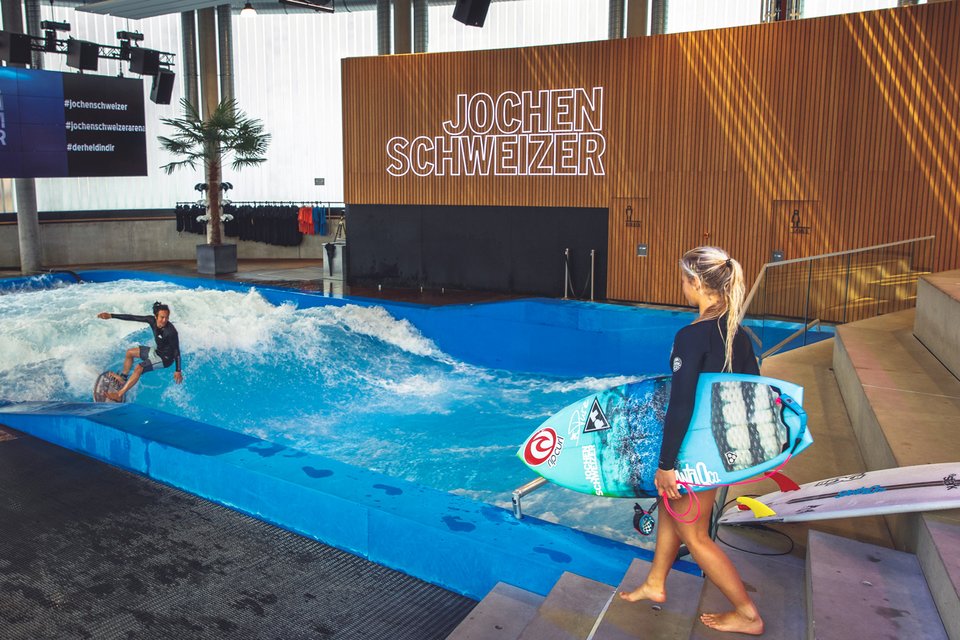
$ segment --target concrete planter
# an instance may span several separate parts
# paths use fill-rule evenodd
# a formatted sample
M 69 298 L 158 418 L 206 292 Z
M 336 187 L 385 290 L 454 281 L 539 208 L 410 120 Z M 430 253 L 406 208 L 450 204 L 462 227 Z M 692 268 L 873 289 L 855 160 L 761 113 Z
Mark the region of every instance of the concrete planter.
M 235 273 L 237 269 L 237 246 L 233 244 L 212 245 L 208 244 L 201 244 L 196 246 L 197 264 L 197 272 L 203 274 L 218 274 Z

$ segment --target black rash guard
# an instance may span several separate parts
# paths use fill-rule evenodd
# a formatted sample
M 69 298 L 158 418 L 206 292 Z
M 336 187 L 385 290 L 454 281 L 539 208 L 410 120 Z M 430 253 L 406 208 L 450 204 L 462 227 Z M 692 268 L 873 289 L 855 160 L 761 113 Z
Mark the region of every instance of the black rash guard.
M 719 319 L 702 321 L 684 327 L 676 335 L 670 360 L 672 372 L 671 393 L 665 420 L 663 439 L 658 468 L 666 470 L 674 469 L 679 451 L 690 424 L 696 398 L 696 389 L 700 373 L 722 372 L 725 359 L 726 314 Z M 759 375 L 759 369 L 750 340 L 744 331 L 738 330 L 734 339 L 732 362 L 732 373 Z
M 156 351 L 166 368 L 175 363 L 177 372 L 181 371 L 180 353 L 178 333 L 173 323 L 169 322 L 161 329 L 159 329 L 154 316 L 146 316 L 123 314 L 111 314 L 111 318 L 123 320 L 143 322 L 149 324 L 153 332 L 156 344 Z

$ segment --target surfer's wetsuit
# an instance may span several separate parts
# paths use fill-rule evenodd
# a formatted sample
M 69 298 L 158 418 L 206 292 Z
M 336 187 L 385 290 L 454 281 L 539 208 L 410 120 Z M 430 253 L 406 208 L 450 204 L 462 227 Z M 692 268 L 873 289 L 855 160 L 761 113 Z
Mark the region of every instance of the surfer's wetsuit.
M 161 330 L 157 325 L 155 317 L 148 315 L 144 316 L 125 314 L 111 314 L 110 317 L 114 319 L 143 322 L 149 324 L 154 335 L 156 346 L 156 353 L 165 368 L 175 363 L 177 372 L 181 371 L 180 351 L 178 333 L 172 322 L 168 322 Z M 144 372 L 153 370 L 153 365 L 148 354 L 144 354 L 145 347 L 141 347 L 141 366 Z
M 670 360 L 672 372 L 671 394 L 664 425 L 664 432 L 658 468 L 665 470 L 674 469 L 679 451 L 693 415 L 699 373 L 722 373 L 725 357 L 726 314 L 719 319 L 702 321 L 683 327 L 676 335 Z M 759 369 L 750 340 L 744 331 L 738 330 L 734 339 L 732 358 L 732 373 L 759 375 Z

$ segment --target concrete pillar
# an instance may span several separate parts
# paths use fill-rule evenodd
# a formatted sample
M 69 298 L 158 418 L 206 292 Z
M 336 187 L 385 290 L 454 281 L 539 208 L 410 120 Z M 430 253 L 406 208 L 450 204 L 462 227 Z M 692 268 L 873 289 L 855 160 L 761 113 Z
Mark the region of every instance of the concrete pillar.
M 202 107 L 201 117 L 206 120 L 215 110 L 219 103 L 217 60 L 217 41 L 216 14 L 214 8 L 198 9 L 199 70 L 201 94 L 200 99 Z M 208 184 L 207 196 L 208 200 L 208 215 L 211 208 L 219 210 L 220 181 L 219 160 L 211 167 L 205 167 L 204 179 Z M 219 229 L 214 228 L 218 225 L 207 224 L 207 244 L 218 244 L 221 236 Z
M 624 37 L 624 22 L 625 0 L 609 0 L 609 16 L 608 39 L 620 39 Z
M 649 0 L 627 0 L 626 11 L 626 37 L 638 37 L 650 35 L 647 25 L 648 21 Z
M 391 22 L 391 0 L 377 0 L 377 4 L 376 8 L 377 16 L 378 55 L 388 55 L 392 53 Z
M 411 44 L 411 0 L 394 0 L 394 53 L 400 54 L 405 53 L 411 53 L 412 49 Z
M 215 109 L 219 102 L 217 56 L 217 37 L 215 12 L 213 8 L 197 10 L 198 22 L 199 67 L 200 87 L 200 111 L 203 118 L 209 117 Z
M 184 96 L 188 102 L 199 110 L 199 82 L 197 64 L 197 45 L 196 16 L 194 11 L 181 12 L 182 51 L 179 63 L 184 89 Z
M 421 53 L 428 51 L 429 29 L 429 8 L 427 0 L 414 0 L 414 4 L 413 8 L 414 12 L 414 52 Z
M 36 182 L 34 178 L 21 178 L 14 181 L 20 256 L 21 273 L 26 276 L 40 271 L 42 262 L 36 191 Z M 20 0 L 2 0 L 3 29 L 15 33 L 24 33 L 23 8 Z M 40 9 L 38 0 L 26 0 L 27 18 L 27 33 L 39 36 Z M 42 68 L 42 54 L 33 52 L 33 68 Z
M 37 206 L 36 180 L 32 178 L 15 180 L 16 205 L 20 255 L 21 272 L 24 276 L 39 272 L 42 266 L 40 237 Z
M 217 7 L 218 44 L 220 81 L 220 92 L 221 100 L 235 100 L 233 66 L 233 50 L 231 5 L 227 4 Z

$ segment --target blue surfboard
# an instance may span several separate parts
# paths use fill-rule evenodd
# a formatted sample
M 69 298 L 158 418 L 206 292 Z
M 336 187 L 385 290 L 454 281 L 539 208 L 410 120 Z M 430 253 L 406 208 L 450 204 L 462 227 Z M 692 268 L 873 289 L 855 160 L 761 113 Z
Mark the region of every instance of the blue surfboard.
M 671 384 L 670 375 L 658 375 L 589 395 L 548 418 L 523 444 L 516 455 L 531 469 L 553 483 L 575 491 L 607 497 L 656 497 L 653 479 L 658 465 Z M 800 452 L 813 443 L 802 407 L 803 389 L 793 383 L 762 376 L 738 374 L 700 374 L 691 425 L 679 451 L 677 476 L 699 490 L 734 483 L 774 469 L 790 456 Z

